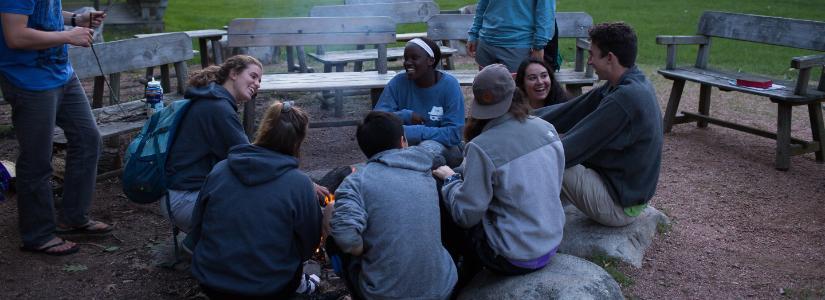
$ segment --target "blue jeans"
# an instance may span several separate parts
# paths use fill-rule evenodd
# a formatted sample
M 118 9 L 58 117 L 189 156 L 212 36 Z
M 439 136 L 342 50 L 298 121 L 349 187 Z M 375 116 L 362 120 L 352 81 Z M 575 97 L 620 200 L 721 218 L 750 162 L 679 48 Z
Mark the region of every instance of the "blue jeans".
M 58 215 L 58 222 L 68 226 L 79 226 L 89 222 L 88 211 L 95 189 L 98 158 L 100 154 L 101 138 L 87 98 L 75 74 L 64 86 L 44 91 L 32 91 L 21 89 L 11 84 L 4 76 L 0 75 L 0 87 L 6 100 L 12 106 L 12 121 L 19 145 L 19 154 L 16 164 L 19 228 L 24 247 L 39 247 L 53 238 L 56 225 L 52 187 L 50 181 L 53 171 L 51 162 L 53 133 L 54 127 L 58 126 L 64 130 L 67 141 L 65 176 L 62 205 Z

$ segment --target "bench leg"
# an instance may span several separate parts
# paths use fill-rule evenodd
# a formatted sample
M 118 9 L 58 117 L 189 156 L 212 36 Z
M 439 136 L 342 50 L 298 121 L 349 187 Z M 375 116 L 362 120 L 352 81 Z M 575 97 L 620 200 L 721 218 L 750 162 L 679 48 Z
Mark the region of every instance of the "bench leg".
M 120 83 L 121 74 L 119 73 L 112 73 L 114 74 L 110 74 L 109 79 L 111 89 L 110 90 L 110 95 L 109 104 L 112 105 L 119 103 L 119 99 Z
M 154 76 L 154 67 L 147 67 L 146 70 L 145 75 L 144 79 L 145 78 L 147 82 L 152 80 L 152 79 Z
M 342 117 L 343 115 L 343 91 L 340 89 L 336 89 L 335 92 L 335 109 L 334 113 L 335 117 Z
M 816 161 L 822 164 L 825 159 L 825 125 L 823 125 L 823 115 L 820 103 L 812 103 L 808 105 L 813 141 L 818 143 L 818 148 L 815 153 Z
M 220 41 L 220 39 L 213 39 L 211 41 L 213 53 L 213 61 L 215 65 L 221 65 L 223 62 L 223 52 L 222 47 Z
M 96 76 L 94 80 L 93 94 L 92 101 L 92 108 L 99 108 L 103 106 L 103 99 L 102 101 L 103 96 L 105 81 L 105 76 Z
M 198 42 L 199 44 L 201 65 L 203 69 L 204 69 L 209 66 L 209 56 L 207 44 L 207 39 L 203 38 L 198 38 Z
M 169 68 L 168 64 L 164 64 L 160 66 L 161 72 L 161 85 L 163 89 L 164 93 L 168 93 L 171 89 L 170 84 L 170 77 Z
M 296 70 L 297 68 L 295 67 L 294 60 L 295 60 L 293 50 L 294 46 L 286 46 L 285 49 L 287 56 L 287 72 L 292 72 Z
M 777 170 L 785 171 L 789 169 L 791 152 L 790 143 L 791 116 L 792 106 L 788 104 L 778 103 L 777 123 L 778 125 L 777 136 L 777 148 L 775 166 Z
M 581 85 L 569 84 L 565 86 L 565 88 L 570 96 L 572 97 L 576 97 L 581 95 L 582 93 L 582 87 Z
M 361 61 L 356 61 L 358 62 L 354 62 L 354 67 L 353 71 L 357 72 L 361 72 L 363 69 L 363 62 Z M 356 50 L 361 50 L 365 49 L 365 45 L 361 44 L 356 46 Z
M 256 114 L 255 109 L 256 107 L 254 98 L 244 103 L 243 120 L 243 126 L 245 131 L 247 135 L 250 139 L 254 137 L 255 129 L 255 118 Z
M 685 80 L 680 80 L 676 79 L 678 80 L 674 80 L 664 117 L 663 124 L 664 133 L 668 133 L 671 132 L 683 91 L 685 84 Z
M 306 61 L 306 54 L 303 46 L 297 46 L 296 49 L 298 56 L 299 65 L 299 69 L 301 73 L 307 73 L 308 71 L 308 67 Z
M 706 116 L 709 116 L 710 103 L 711 89 L 712 88 L 710 85 L 702 84 L 700 88 L 699 104 L 698 109 L 699 114 Z M 708 124 L 707 121 L 699 120 L 697 123 L 697 127 L 702 128 L 706 128 Z
M 187 79 L 188 69 L 186 62 L 175 62 L 174 65 L 176 76 L 178 88 L 178 92 L 180 95 L 184 95 L 187 86 L 186 77 Z

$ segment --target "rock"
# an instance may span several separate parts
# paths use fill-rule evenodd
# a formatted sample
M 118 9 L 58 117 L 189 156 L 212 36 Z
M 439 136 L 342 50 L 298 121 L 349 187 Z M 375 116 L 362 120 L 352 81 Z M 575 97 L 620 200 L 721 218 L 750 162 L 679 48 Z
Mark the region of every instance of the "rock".
M 654 238 L 659 224 L 670 224 L 668 217 L 651 206 L 647 207 L 634 223 L 623 227 L 609 227 L 601 225 L 593 221 L 572 205 L 565 206 L 566 223 L 564 230 L 564 237 L 559 248 L 559 252 L 581 257 L 592 257 L 596 255 L 605 255 L 627 263 L 637 268 L 641 267 L 644 254 Z
M 574 256 L 563 254 L 557 254 L 552 260 L 550 264 L 541 270 L 528 274 L 517 276 L 502 276 L 496 275 L 486 270 L 477 275 L 463 291 L 459 294 L 458 299 L 489 299 L 493 300 L 510 299 L 624 299 L 619 284 L 605 271 L 597 265 L 588 261 Z

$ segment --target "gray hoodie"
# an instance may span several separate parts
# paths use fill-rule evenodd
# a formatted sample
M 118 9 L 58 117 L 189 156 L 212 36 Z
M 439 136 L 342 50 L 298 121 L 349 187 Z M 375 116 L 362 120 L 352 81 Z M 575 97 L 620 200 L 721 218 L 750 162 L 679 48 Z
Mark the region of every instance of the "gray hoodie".
M 387 150 L 374 155 L 363 168 L 348 176 L 336 191 L 335 212 L 331 220 L 331 233 L 342 250 L 349 252 L 361 244 L 365 252 L 360 256 L 362 269 L 357 282 L 367 299 L 447 299 L 457 279 L 456 269 L 450 255 L 441 244 L 440 214 L 436 184 L 430 171 L 433 159 L 433 154 L 418 146 L 409 148 Z

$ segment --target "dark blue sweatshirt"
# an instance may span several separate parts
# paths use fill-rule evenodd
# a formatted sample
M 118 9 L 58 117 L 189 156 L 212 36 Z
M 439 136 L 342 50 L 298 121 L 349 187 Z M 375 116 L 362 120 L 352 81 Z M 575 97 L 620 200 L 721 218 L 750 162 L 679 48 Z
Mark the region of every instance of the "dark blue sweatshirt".
M 235 100 L 229 92 L 220 85 L 213 82 L 206 87 L 188 88 L 185 94 L 185 98 L 192 100 L 190 108 L 179 125 L 176 137 L 170 150 L 166 165 L 166 174 L 170 181 L 170 189 L 191 191 L 200 189 L 207 175 L 216 163 L 225 159 L 230 148 L 239 144 L 248 144 L 249 142 L 238 116 Z
M 200 192 L 193 216 L 193 230 L 187 238 L 187 246 L 193 249 L 192 274 L 200 283 L 223 292 L 247 295 L 266 295 L 280 292 L 293 277 L 302 262 L 309 259 L 319 244 L 321 232 L 321 211 L 315 196 L 313 185 L 309 178 L 298 169 L 298 162 L 296 158 L 253 145 L 247 144 L 233 147 L 227 159 L 218 163 L 209 175 Z
M 564 133 L 562 140 L 567 168 L 579 164 L 598 172 L 608 185 L 612 198 L 623 208 L 647 203 L 655 193 L 660 170 L 663 138 L 661 111 L 652 85 L 638 68 L 635 66 L 628 69 L 622 76 L 616 86 L 605 84 L 567 102 L 535 110 L 534 114 L 552 123 L 559 132 Z

